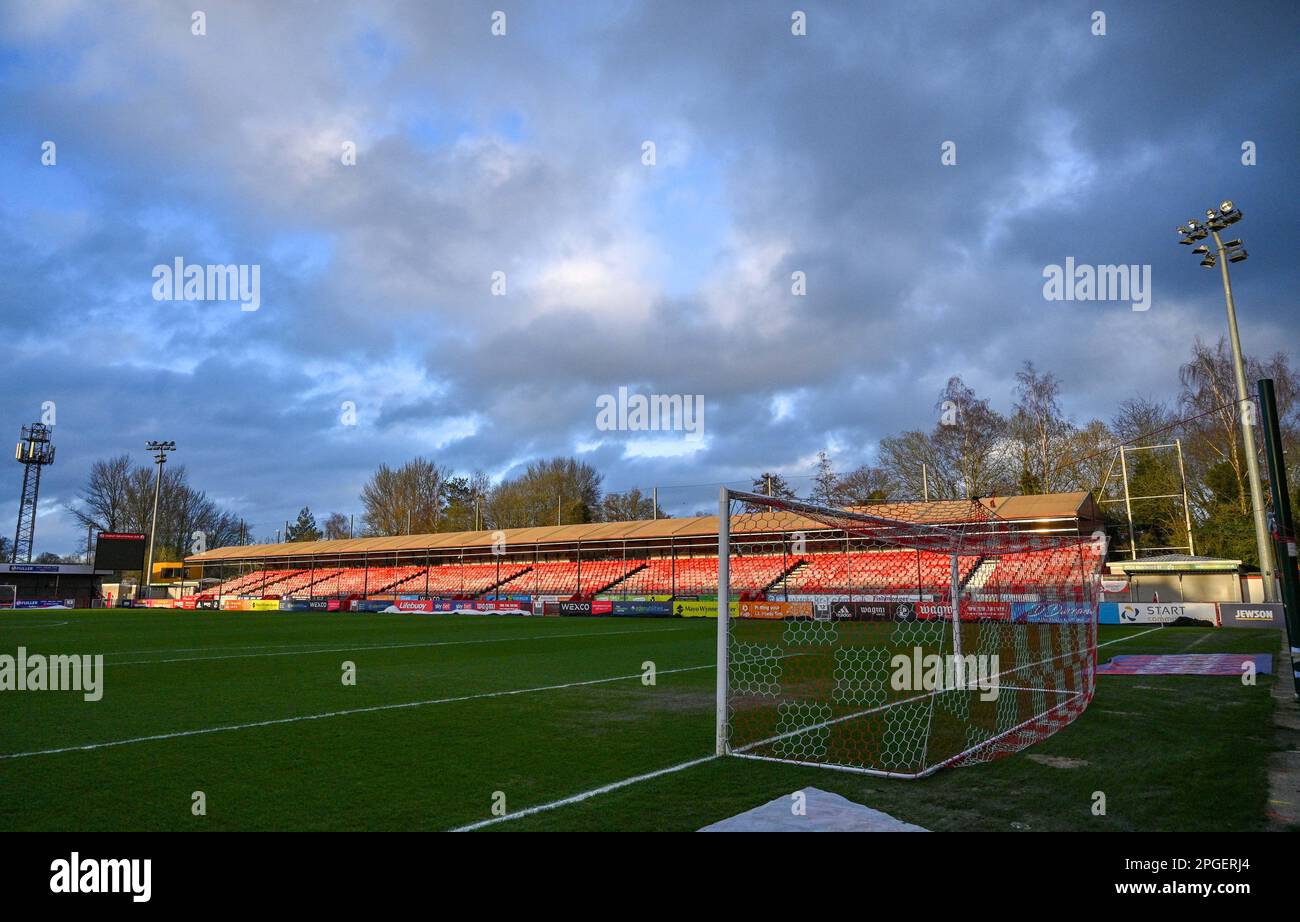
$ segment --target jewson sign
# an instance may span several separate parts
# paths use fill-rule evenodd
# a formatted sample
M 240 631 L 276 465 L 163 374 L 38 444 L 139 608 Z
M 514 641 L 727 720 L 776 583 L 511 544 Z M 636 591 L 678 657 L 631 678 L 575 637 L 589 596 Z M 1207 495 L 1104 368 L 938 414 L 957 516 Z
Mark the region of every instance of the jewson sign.
M 1285 625 L 1283 605 L 1276 603 L 1219 603 L 1220 625 L 1227 627 L 1281 628 Z

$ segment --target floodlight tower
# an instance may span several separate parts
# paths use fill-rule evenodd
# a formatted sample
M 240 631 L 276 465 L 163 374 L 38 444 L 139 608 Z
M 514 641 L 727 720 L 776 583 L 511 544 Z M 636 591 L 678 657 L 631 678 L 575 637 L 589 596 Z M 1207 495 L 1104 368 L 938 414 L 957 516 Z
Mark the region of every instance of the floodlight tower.
M 1191 252 L 1202 257 L 1200 265 L 1207 268 L 1220 267 L 1224 290 L 1238 401 L 1238 409 L 1247 464 L 1247 476 L 1265 600 L 1272 601 L 1276 599 L 1273 558 L 1253 429 L 1255 410 L 1247 387 L 1234 301 L 1227 264 L 1244 261 L 1248 256 L 1240 239 L 1223 242 L 1220 236 L 1221 231 L 1241 220 L 1244 214 L 1231 200 L 1225 200 L 1216 208 L 1207 209 L 1205 222 L 1190 219 L 1176 230 L 1183 236 L 1179 243 L 1186 245 L 1199 244 Z M 1215 251 L 1200 242 L 1208 236 L 1214 241 Z
M 10 563 L 31 563 L 41 472 L 43 466 L 54 463 L 55 449 L 50 440 L 50 427 L 42 423 L 35 423 L 22 428 L 22 440 L 17 443 L 15 459 L 24 465 L 24 472 L 15 539 Z
M 157 468 L 151 525 L 151 530 L 147 566 L 143 580 L 146 594 L 148 594 L 152 575 L 152 568 L 154 557 L 160 488 L 163 466 L 166 462 L 166 452 L 176 450 L 175 441 L 160 441 L 152 440 L 146 443 L 146 449 L 154 453 L 154 461 Z

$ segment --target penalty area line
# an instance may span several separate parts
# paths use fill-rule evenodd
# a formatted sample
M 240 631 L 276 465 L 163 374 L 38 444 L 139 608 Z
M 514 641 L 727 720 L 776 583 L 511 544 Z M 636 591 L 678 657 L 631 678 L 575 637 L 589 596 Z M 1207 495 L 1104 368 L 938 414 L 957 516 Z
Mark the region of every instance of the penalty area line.
M 164 659 L 131 660 L 105 663 L 112 666 L 172 664 L 177 663 L 310 655 L 343 652 L 365 652 L 375 650 L 392 650 L 537 641 L 568 638 L 617 636 L 631 634 L 651 634 L 675 632 L 682 632 L 686 628 L 655 628 L 633 630 L 582 632 L 559 634 L 544 634 L 475 639 L 471 640 L 451 640 L 382 644 L 376 644 L 364 642 L 348 646 L 253 653 L 227 654 L 212 656 L 183 657 Z
M 522 818 L 539 813 L 563 807 L 648 780 L 695 767 L 720 758 L 714 754 L 646 773 L 634 776 L 555 801 L 531 807 L 501 816 L 483 820 L 449 830 L 453 832 L 466 832 L 473 831 L 489 826 Z

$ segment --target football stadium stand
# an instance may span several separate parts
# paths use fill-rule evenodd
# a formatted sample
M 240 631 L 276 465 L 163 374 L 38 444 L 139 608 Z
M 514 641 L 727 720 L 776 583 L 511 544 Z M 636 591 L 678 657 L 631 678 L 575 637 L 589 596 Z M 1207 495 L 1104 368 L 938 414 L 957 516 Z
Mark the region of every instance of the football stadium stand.
M 577 599 L 601 595 L 617 597 L 699 597 L 717 593 L 717 516 L 640 521 L 229 547 L 190 556 L 185 563 L 204 568 L 199 598 L 330 599 L 537 597 Z M 885 596 L 921 593 L 939 600 L 951 592 L 951 560 L 947 555 L 917 550 L 858 550 L 831 536 L 821 524 L 788 512 L 782 520 L 765 517 L 761 528 L 743 514 L 732 519 L 731 591 L 750 598 L 856 593 Z M 999 557 L 961 556 L 958 561 L 960 583 L 977 599 L 982 593 L 1002 597 L 1060 584 L 1062 599 L 1076 592 L 1081 564 L 1090 572 L 1101 564 L 1099 547 L 1080 541 L 1073 552 L 1032 551 Z M 1087 492 L 981 499 L 984 510 L 1030 534 L 1086 538 L 1101 527 L 1101 514 Z M 880 504 L 862 510 L 872 515 L 912 522 L 951 524 L 979 519 L 970 502 Z

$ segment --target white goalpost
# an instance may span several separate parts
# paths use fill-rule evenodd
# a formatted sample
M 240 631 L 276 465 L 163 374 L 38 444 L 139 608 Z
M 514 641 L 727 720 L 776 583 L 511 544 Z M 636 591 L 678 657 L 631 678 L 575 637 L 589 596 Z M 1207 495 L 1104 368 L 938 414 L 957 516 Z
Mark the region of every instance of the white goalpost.
M 717 627 L 716 754 L 821 766 L 890 777 L 921 778 L 943 767 L 981 762 L 1019 751 L 1066 726 L 1086 708 L 1095 687 L 1096 605 L 1101 556 L 1093 542 L 1078 535 L 1034 533 L 999 518 L 980 502 L 949 503 L 928 508 L 895 506 L 891 511 L 924 515 L 925 521 L 827 507 L 722 488 L 719 499 Z
M 8 608 L 11 609 L 16 609 L 17 595 L 17 586 L 12 584 L 0 584 L 0 609 Z

